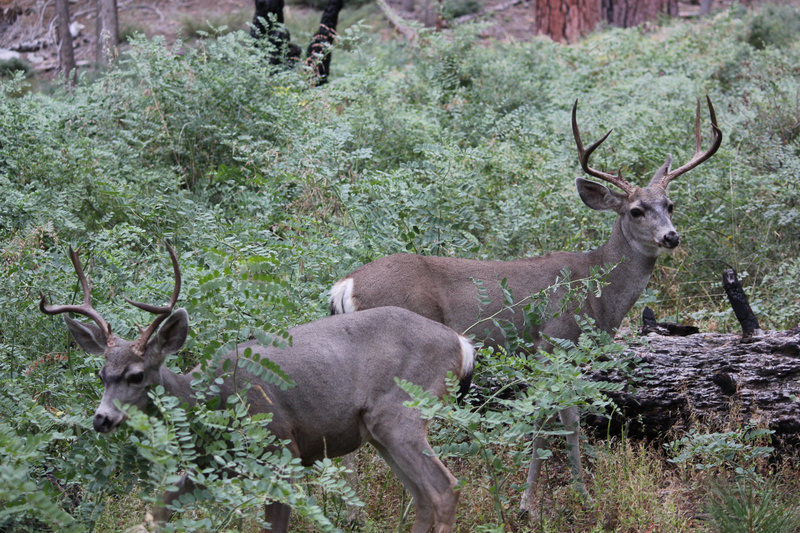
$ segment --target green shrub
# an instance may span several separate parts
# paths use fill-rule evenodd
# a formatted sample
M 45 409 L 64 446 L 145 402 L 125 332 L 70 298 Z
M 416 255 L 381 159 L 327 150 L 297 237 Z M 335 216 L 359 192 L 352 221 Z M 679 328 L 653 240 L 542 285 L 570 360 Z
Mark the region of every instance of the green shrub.
M 186 16 L 181 17 L 180 22 L 181 27 L 180 33 L 184 39 L 205 39 L 211 37 L 218 37 L 234 31 L 247 29 L 247 25 L 252 19 L 252 13 L 245 10 L 237 10 L 224 14 L 201 18 Z
M 770 46 L 779 47 L 787 47 L 796 42 L 800 33 L 800 14 L 795 6 L 789 5 L 767 5 L 764 9 L 754 16 L 750 24 L 750 30 L 746 41 L 755 48 L 762 49 Z
M 25 78 L 30 78 L 33 74 L 33 69 L 30 64 L 23 60 L 18 58 L 12 58 L 10 59 L 0 60 L 0 79 L 9 79 L 15 76 L 15 74 L 19 72 Z
M 732 484 L 723 478 L 712 482 L 706 506 L 707 522 L 713 531 L 720 533 L 791 533 L 800 530 L 800 507 L 798 507 L 795 494 L 782 489 L 776 482 L 747 478 L 737 478 Z

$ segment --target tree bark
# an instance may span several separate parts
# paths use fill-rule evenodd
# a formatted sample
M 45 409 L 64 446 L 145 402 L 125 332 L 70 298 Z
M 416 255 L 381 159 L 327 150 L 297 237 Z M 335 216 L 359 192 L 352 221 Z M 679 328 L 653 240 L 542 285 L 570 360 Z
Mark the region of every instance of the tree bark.
M 76 68 L 72 38 L 69 27 L 70 23 L 69 0 L 56 0 L 57 24 L 57 29 L 59 41 L 59 51 L 60 71 L 67 83 L 74 85 L 74 77 L 72 75 Z
M 761 333 L 759 323 L 750 306 L 748 299 L 738 278 L 734 269 L 730 268 L 723 271 L 722 278 L 722 284 L 737 319 L 741 323 L 743 338 L 748 338 L 756 334 Z
M 330 72 L 331 54 L 331 48 L 335 40 L 339 13 L 343 5 L 343 0 L 329 0 L 321 17 L 320 26 L 312 38 L 307 50 L 305 63 L 312 73 L 312 85 L 319 86 L 326 83 Z
M 642 343 L 630 347 L 629 356 L 641 359 L 641 364 L 634 373 L 633 389 L 629 384 L 624 391 L 611 396 L 622 413 L 613 416 L 610 420 L 591 416 L 586 423 L 601 435 L 606 435 L 610 425 L 612 432 L 618 432 L 625 426 L 631 436 L 661 440 L 674 427 L 683 430 L 699 419 L 710 427 L 737 427 L 739 423 L 755 420 L 772 429 L 780 441 L 795 446 L 800 445 L 800 349 L 800 327 L 786 332 L 768 332 L 743 340 L 740 336 L 727 334 L 698 334 L 685 337 L 669 337 L 653 334 L 642 338 Z M 591 379 L 626 383 L 626 378 L 619 375 L 592 375 Z
M 116 0 L 96 0 L 97 27 L 96 30 L 97 37 L 96 42 L 96 60 L 99 65 L 107 65 L 112 58 L 116 56 L 119 42 L 119 29 L 117 4 Z
M 602 18 L 611 25 L 618 27 L 627 28 L 637 26 L 645 22 L 655 19 L 662 13 L 667 15 L 674 16 L 678 15 L 678 7 L 677 0 L 602 0 Z
M 575 42 L 583 35 L 592 31 L 600 20 L 600 0 L 534 0 L 535 20 L 534 33 L 539 34 L 544 34 L 556 41 L 570 43 Z

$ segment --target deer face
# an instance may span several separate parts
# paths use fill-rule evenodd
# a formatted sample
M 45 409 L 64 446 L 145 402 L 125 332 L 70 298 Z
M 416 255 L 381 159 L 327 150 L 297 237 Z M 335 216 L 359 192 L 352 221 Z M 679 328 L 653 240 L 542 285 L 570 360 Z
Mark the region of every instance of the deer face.
M 629 241 L 641 247 L 643 251 L 659 253 L 665 251 L 672 251 L 680 244 L 680 238 L 672 223 L 673 203 L 669 198 L 666 190 L 660 187 L 646 187 L 635 192 L 629 200 L 623 218 L 622 226 L 624 234 Z
M 106 362 L 98 375 L 104 386 L 104 392 L 101 402 L 96 411 L 93 420 L 93 425 L 96 431 L 103 433 L 114 431 L 125 419 L 125 415 L 115 404 L 115 399 L 121 405 L 129 405 L 134 406 L 141 410 L 145 408 L 148 399 L 147 390 L 149 386 L 157 382 L 159 369 L 150 365 L 142 358 L 133 354 L 130 341 L 121 341 L 119 346 L 107 348 L 105 354 Z
M 99 374 L 104 386 L 104 395 L 92 421 L 95 430 L 102 433 L 111 432 L 125 420 L 125 413 L 114 404 L 137 406 L 140 410 L 148 403 L 147 386 L 160 382 L 161 368 L 167 355 L 174 353 L 182 347 L 188 334 L 188 315 L 184 309 L 173 310 L 179 294 L 181 285 L 181 276 L 176 253 L 173 247 L 168 246 L 175 277 L 173 292 L 169 305 L 161 307 L 124 299 L 137 308 L 158 315 L 147 328 L 140 328 L 140 337 L 134 342 L 123 339 L 112 333 L 111 327 L 92 306 L 89 282 L 83 271 L 77 252 L 70 247 L 70 257 L 83 290 L 83 303 L 79 305 L 48 305 L 43 294 L 39 306 L 43 313 L 51 315 L 67 313 L 79 314 L 92 319 L 94 323 L 83 323 L 64 315 L 65 322 L 75 341 L 87 352 L 104 356 L 106 362 Z
M 596 182 L 578 178 L 576 183 L 580 197 L 586 205 L 595 210 L 612 210 L 618 213 L 622 232 L 626 239 L 637 251 L 647 256 L 655 256 L 666 251 L 671 251 L 679 245 L 680 238 L 672 223 L 673 202 L 669 198 L 666 188 L 656 185 L 633 189 L 630 194 L 614 191 Z
M 636 188 L 630 194 L 620 193 L 596 182 L 578 178 L 576 184 L 581 198 L 586 205 L 599 211 L 615 211 L 619 216 L 622 233 L 633 248 L 647 256 L 655 256 L 666 251 L 671 251 L 679 245 L 681 240 L 672 223 L 673 204 L 663 187 L 651 185 L 643 188 Z
M 166 357 L 176 352 L 184 345 L 188 332 L 188 314 L 181 308 L 174 312 L 158 331 L 146 344 L 142 355 L 138 355 L 136 343 L 118 337 L 114 335 L 108 336 L 98 327 L 93 324 L 86 324 L 65 316 L 65 321 L 75 341 L 87 352 L 104 356 L 105 363 L 99 374 L 104 386 L 104 392 L 101 402 L 94 415 L 93 424 L 96 431 L 106 433 L 115 430 L 125 419 L 125 414 L 115 404 L 135 406 L 139 409 L 144 409 L 148 402 L 147 389 L 151 385 L 160 383 L 160 370 Z

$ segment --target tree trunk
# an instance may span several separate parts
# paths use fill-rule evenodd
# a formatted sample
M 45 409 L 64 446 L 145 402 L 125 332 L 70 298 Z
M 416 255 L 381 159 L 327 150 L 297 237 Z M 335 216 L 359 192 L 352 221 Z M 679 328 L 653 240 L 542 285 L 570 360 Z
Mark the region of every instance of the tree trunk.
M 99 65 L 106 65 L 116 56 L 119 42 L 119 32 L 117 3 L 116 0 L 96 0 L 96 5 L 97 25 L 96 32 L 97 36 L 96 43 L 96 60 Z
M 800 327 L 786 332 L 768 332 L 743 340 L 740 336 L 727 334 L 698 334 L 685 337 L 647 336 L 642 344 L 631 346 L 629 356 L 640 358 L 642 363 L 635 372 L 634 389 L 629 388 L 612 396 L 622 414 L 611 417 L 612 432 L 617 432 L 625 425 L 632 436 L 661 440 L 674 427 L 685 429 L 697 420 L 705 422 L 711 427 L 735 426 L 754 419 L 775 431 L 775 436 L 792 445 L 800 445 L 800 336 Z M 586 424 L 604 436 L 609 428 L 609 420 L 591 416 Z M 591 379 L 624 382 L 624 377 L 617 375 L 607 376 L 595 375 Z
M 436 7 L 433 4 L 433 0 L 424 0 L 423 5 L 422 20 L 424 27 L 433 27 L 436 25 L 437 19 Z
M 537 34 L 544 34 L 556 41 L 571 43 L 576 41 L 583 35 L 592 31 L 600 20 L 600 0 L 535 0 L 534 5 L 535 26 L 533 31 Z
M 618 27 L 627 28 L 637 26 L 645 22 L 656 19 L 661 13 L 673 16 L 677 16 L 678 12 L 677 0 L 602 0 L 602 18 L 611 25 Z
M 330 71 L 331 55 L 331 48 L 335 40 L 339 13 L 343 5 L 343 0 L 328 0 L 320 21 L 320 26 L 312 38 L 306 53 L 305 63 L 312 74 L 311 84 L 317 86 L 326 84 Z
M 60 71 L 66 81 L 70 84 L 74 84 L 74 76 L 71 76 L 76 68 L 72 38 L 69 27 L 70 23 L 69 0 L 56 0 L 56 7 L 58 23 L 57 29 L 59 41 L 59 51 Z

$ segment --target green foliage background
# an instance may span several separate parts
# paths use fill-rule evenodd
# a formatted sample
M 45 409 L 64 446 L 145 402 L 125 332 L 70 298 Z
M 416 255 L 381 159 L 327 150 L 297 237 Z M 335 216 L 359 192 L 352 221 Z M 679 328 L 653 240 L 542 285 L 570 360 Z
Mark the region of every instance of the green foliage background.
M 684 240 L 678 253 L 662 258 L 642 302 L 682 321 L 699 321 L 705 329 L 737 329 L 718 281 L 727 263 L 738 270 L 764 328 L 792 328 L 800 318 L 796 281 L 800 278 L 800 46 L 795 32 L 776 33 L 768 28 L 797 25 L 796 14 L 776 9 L 755 15 L 737 7 L 701 22 L 671 21 L 653 29 L 605 30 L 569 47 L 538 38 L 526 43 L 476 45 L 479 28 L 466 27 L 449 34 L 425 34 L 423 47 L 386 42 L 359 24 L 344 31 L 334 53 L 332 82 L 311 89 L 304 71 L 272 71 L 248 36 L 235 32 L 191 48 L 138 38 L 107 74 L 69 90 L 21 94 L 22 77 L 0 82 L 0 382 L 0 524 L 93 527 L 107 495 L 127 492 L 142 460 L 122 438 L 99 438 L 91 429 L 90 416 L 100 397 L 100 359 L 72 348 L 63 322 L 40 314 L 36 304 L 41 290 L 58 302 L 75 302 L 80 292 L 65 247 L 80 247 L 94 286 L 94 303 L 119 334 L 131 336 L 144 317 L 119 297 L 160 303 L 171 292 L 171 271 L 162 241 L 176 245 L 185 281 L 180 302 L 193 318 L 188 348 L 168 364 L 183 370 L 224 343 L 245 339 L 255 330 L 274 332 L 326 315 L 326 291 L 333 281 L 363 263 L 399 251 L 466 257 L 504 259 L 559 249 L 586 250 L 603 243 L 614 216 L 592 212 L 577 199 L 573 179 L 580 175 L 568 117 L 573 101 L 579 100 L 578 118 L 585 139 L 596 139 L 612 126 L 616 130 L 593 158 L 594 166 L 622 170 L 629 180 L 643 185 L 670 151 L 680 163 L 692 157 L 695 100 L 710 95 L 725 139 L 715 158 L 672 183 L 675 223 Z

